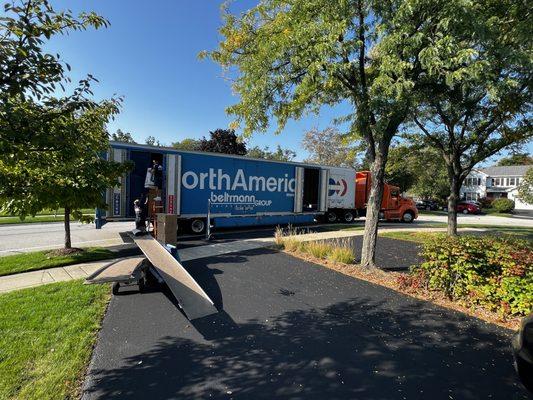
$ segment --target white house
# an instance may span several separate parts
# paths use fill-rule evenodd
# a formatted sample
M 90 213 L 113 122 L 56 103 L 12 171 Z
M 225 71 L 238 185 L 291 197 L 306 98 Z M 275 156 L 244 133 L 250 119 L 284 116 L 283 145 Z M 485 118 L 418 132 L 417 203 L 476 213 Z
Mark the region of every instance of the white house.
M 533 205 L 521 202 L 517 197 L 517 190 L 518 186 L 522 181 L 525 174 L 528 169 L 533 167 L 532 165 L 519 165 L 517 166 L 497 166 L 472 170 L 465 180 L 460 190 L 461 199 L 470 200 L 478 200 L 484 197 L 491 199 L 502 198 L 500 197 L 508 198 L 515 201 L 515 210 L 533 210 Z

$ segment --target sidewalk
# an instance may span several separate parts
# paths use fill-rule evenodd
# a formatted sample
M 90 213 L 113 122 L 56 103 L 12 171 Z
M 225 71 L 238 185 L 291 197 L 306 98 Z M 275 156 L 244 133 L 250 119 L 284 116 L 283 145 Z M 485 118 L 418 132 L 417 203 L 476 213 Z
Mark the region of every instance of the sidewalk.
M 0 293 L 52 283 L 85 278 L 103 266 L 116 260 L 119 258 L 79 264 L 22 273 L 0 277 Z M 201 246 L 186 248 L 179 251 L 180 259 L 184 262 L 209 257 L 217 256 L 232 253 L 237 253 L 272 246 L 274 243 L 274 237 L 267 237 L 263 238 L 256 238 L 230 242 L 210 244 Z M 324 240 L 329 239 L 354 237 L 363 235 L 363 230 L 357 231 L 333 231 L 296 235 L 297 240 L 306 241 Z M 402 231 L 445 231 L 445 228 L 414 228 L 412 229 L 402 229 Z M 380 232 L 398 231 L 400 229 L 381 229 Z M 470 230 L 484 230 L 482 229 L 467 229 Z

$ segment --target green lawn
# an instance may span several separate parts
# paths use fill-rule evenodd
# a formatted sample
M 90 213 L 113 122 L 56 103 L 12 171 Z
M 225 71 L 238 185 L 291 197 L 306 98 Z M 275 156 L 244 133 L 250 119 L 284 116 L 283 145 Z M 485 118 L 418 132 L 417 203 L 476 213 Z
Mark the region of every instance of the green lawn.
M 50 215 L 55 216 L 53 215 L 61 216 L 65 213 L 63 208 L 60 208 L 56 210 L 46 209 L 36 214 L 37 215 L 44 216 L 44 215 L 48 216 Z M 87 209 L 82 209 L 81 211 L 85 214 L 94 214 L 95 210 L 91 208 Z M 10 216 L 12 215 L 5 213 L 7 212 L 0 212 L 0 217 Z
M 11 224 L 32 223 L 55 222 L 64 222 L 64 215 L 58 212 L 57 216 L 53 214 L 39 214 L 34 217 L 29 216 L 22 220 L 16 216 L 5 216 L 7 215 L 0 216 L 0 224 Z M 84 215 L 94 215 L 94 211 L 85 212 L 88 210 L 84 210 Z
M 87 366 L 110 295 L 109 285 L 84 285 L 79 281 L 71 281 L 16 291 L 0 295 L 0 385 L 0 399 L 69 399 L 78 398 L 82 379 Z
M 56 217 L 52 215 L 44 215 L 46 216 L 26 217 L 23 221 L 18 217 L 8 216 L 0 217 L 0 224 L 10 224 L 31 223 L 57 222 L 63 222 L 64 218 L 63 216 L 59 215 Z
M 487 229 L 487 231 L 480 233 L 490 235 L 510 235 L 522 239 L 533 240 L 533 228 L 525 227 L 503 226 L 468 224 L 461 224 L 459 228 L 476 228 Z M 379 236 L 387 237 L 395 239 L 412 241 L 421 243 L 426 239 L 436 234 L 436 232 L 425 232 L 403 231 L 399 230 L 397 231 L 380 233 Z M 458 234 L 462 234 L 460 230 Z
M 427 210 L 418 210 L 419 214 L 422 215 L 446 215 L 448 214 L 444 211 L 440 211 L 432 210 L 433 211 Z
M 12 255 L 10 256 L 0 257 L 0 276 L 29 271 L 63 266 L 86 262 L 115 258 L 116 254 L 105 248 L 97 247 L 95 248 L 86 248 L 84 252 L 68 255 L 50 255 L 50 251 L 41 251 Z

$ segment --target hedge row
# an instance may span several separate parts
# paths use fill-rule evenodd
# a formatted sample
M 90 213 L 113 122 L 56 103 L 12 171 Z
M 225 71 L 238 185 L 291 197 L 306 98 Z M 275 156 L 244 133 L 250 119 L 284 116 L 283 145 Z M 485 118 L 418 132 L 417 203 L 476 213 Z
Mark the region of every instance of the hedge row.
M 412 268 L 411 284 L 422 285 L 428 289 L 441 291 L 454 300 L 468 300 L 468 304 L 477 304 L 506 315 L 526 315 L 533 311 L 533 253 L 531 242 L 510 238 L 504 238 L 472 236 L 447 237 L 443 235 L 436 235 L 424 243 L 422 255 L 425 261 L 421 264 Z

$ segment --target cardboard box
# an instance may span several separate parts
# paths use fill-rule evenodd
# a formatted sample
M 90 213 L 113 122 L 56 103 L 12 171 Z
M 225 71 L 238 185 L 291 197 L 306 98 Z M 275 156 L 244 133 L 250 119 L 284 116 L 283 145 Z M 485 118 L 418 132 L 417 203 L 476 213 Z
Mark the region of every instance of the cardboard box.
M 156 239 L 164 244 L 170 244 L 175 246 L 177 243 L 177 215 L 173 214 L 157 213 L 157 234 Z

